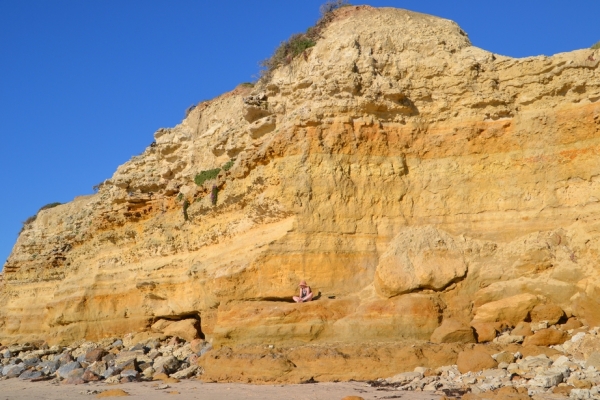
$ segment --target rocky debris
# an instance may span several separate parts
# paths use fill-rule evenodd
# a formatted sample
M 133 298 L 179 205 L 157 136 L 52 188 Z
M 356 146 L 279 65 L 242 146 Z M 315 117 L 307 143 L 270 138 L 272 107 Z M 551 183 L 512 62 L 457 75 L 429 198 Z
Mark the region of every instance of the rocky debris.
M 600 399 L 600 352 L 588 350 L 592 343 L 600 343 L 599 327 L 593 329 L 575 333 L 572 329 L 567 332 L 574 334 L 571 338 L 549 348 L 525 346 L 519 347 L 521 351 L 505 351 L 491 355 L 477 349 L 465 350 L 459 354 L 457 364 L 438 368 L 434 370 L 419 367 L 413 372 L 405 372 L 386 379 L 380 379 L 370 384 L 396 390 L 429 391 L 451 398 L 455 395 L 464 399 L 557 399 L 567 397 L 571 399 Z M 538 350 L 536 355 L 524 355 L 525 351 L 531 353 L 534 348 Z M 534 333 L 532 337 L 550 329 L 544 328 Z M 572 322 L 567 327 L 579 326 Z M 513 348 L 517 348 L 518 344 L 512 344 Z M 422 371 L 430 371 L 426 375 Z
M 122 339 L 109 339 L 99 343 L 85 342 L 65 348 L 58 346 L 49 347 L 44 344 L 37 346 L 0 346 L 0 361 L 2 365 L 0 372 L 0 379 L 18 378 L 22 380 L 36 381 L 52 379 L 65 384 L 80 384 L 91 382 L 121 383 L 154 380 L 176 382 L 180 379 L 190 379 L 203 373 L 197 362 L 206 352 L 212 349 L 211 344 L 201 339 L 193 339 L 191 343 L 175 336 L 161 340 L 150 338 L 143 342 L 133 344 L 131 334 Z M 187 323 L 177 330 L 185 332 Z

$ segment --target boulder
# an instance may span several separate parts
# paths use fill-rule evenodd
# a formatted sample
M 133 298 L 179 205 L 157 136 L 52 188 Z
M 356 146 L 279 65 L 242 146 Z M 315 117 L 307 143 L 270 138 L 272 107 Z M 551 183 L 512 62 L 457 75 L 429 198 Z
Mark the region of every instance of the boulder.
M 99 381 L 100 380 L 100 376 L 88 369 L 82 374 L 81 379 L 87 382 Z
M 516 336 L 524 336 L 524 337 L 533 335 L 533 331 L 531 330 L 531 326 L 529 323 L 525 322 L 519 322 L 516 326 L 511 332 L 511 335 Z
M 198 326 L 198 321 L 194 319 L 186 319 L 171 323 L 165 328 L 163 332 L 165 336 L 175 336 L 180 337 L 184 339 L 189 342 L 199 337 Z
M 507 321 L 513 326 L 527 319 L 531 310 L 539 303 L 537 296 L 528 293 L 524 293 L 488 303 L 477 308 L 473 322 L 494 322 Z
M 495 339 L 498 332 L 496 328 L 496 324 L 489 322 L 472 322 L 471 325 L 475 330 L 476 335 L 478 343 L 489 342 Z
M 577 329 L 583 326 L 583 325 L 577 318 L 573 317 L 571 317 L 563 324 L 559 326 L 560 329 L 565 331 L 573 329 Z
M 436 343 L 472 343 L 476 342 L 475 336 L 473 330 L 473 328 L 455 319 L 444 319 L 442 323 L 432 334 L 430 341 Z
M 490 355 L 482 351 L 476 350 L 466 350 L 458 353 L 457 365 L 458 369 L 461 373 L 481 371 L 482 370 L 496 368 L 498 364 Z
M 43 376 L 43 372 L 32 369 L 31 369 L 24 371 L 20 376 L 19 374 L 19 379 L 26 380 L 30 380 L 39 378 Z
M 157 373 L 163 373 L 170 374 L 176 372 L 179 366 L 179 361 L 173 356 L 163 356 L 161 357 L 157 357 L 154 361 L 153 367 Z
M 560 307 L 556 305 L 551 303 L 545 304 L 538 304 L 531 310 L 530 315 L 532 321 L 535 322 L 543 321 L 547 321 L 549 325 L 553 325 L 559 322 L 565 315 L 564 311 Z
M 199 367 L 197 365 L 193 365 L 189 367 L 175 373 L 171 375 L 172 378 L 181 379 L 185 379 L 189 378 L 195 374 Z
M 162 333 L 169 325 L 173 323 L 174 322 L 170 320 L 160 319 L 153 324 L 152 323 L 151 330 L 154 332 L 158 332 Z
M 73 361 L 75 362 L 70 362 L 63 365 L 57 370 L 57 373 L 58 377 L 62 378 L 66 378 L 71 371 L 82 368 L 79 362 Z
M 509 364 L 514 362 L 515 358 L 513 354 L 507 351 L 505 351 L 494 355 L 493 358 L 499 363 L 507 363 Z
M 107 353 L 108 355 L 107 351 L 102 348 L 98 348 L 90 350 L 85 354 L 84 361 L 89 364 L 101 360 Z
M 85 382 L 82 378 L 82 377 L 84 373 L 84 369 L 80 368 L 77 368 L 70 371 L 69 372 L 65 377 L 64 381 L 62 382 L 65 384 L 84 384 Z
M 543 329 L 526 338 L 523 343 L 523 346 L 528 346 L 532 345 L 537 346 L 547 346 L 565 343 L 564 342 L 568 339 L 568 335 L 563 331 L 552 328 L 546 328 L 548 329 Z
M 430 226 L 423 227 L 409 227 L 402 229 L 390 243 L 386 252 L 380 257 L 375 276 L 375 286 L 378 292 L 384 296 L 391 297 L 423 288 L 439 290 L 462 278 L 466 274 L 467 268 L 460 245 L 447 233 Z

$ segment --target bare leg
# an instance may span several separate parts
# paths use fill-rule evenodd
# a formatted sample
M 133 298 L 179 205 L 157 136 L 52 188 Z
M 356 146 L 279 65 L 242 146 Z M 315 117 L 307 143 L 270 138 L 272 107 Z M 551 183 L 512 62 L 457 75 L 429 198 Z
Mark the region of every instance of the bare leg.
M 301 298 L 297 296 L 293 296 L 293 300 L 298 303 L 302 302 L 302 299 Z
M 307 302 L 312 300 L 313 296 L 313 293 L 309 293 L 309 294 L 305 296 L 305 297 L 301 299 L 303 302 Z

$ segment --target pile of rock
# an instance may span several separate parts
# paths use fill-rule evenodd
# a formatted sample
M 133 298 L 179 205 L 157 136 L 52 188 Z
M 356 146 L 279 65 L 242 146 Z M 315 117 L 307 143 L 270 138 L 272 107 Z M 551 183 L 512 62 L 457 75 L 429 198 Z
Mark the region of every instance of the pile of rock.
M 68 384 L 79 384 L 87 382 L 102 381 L 109 383 L 119 383 L 158 379 L 187 379 L 203 373 L 196 361 L 213 347 L 202 339 L 194 339 L 188 341 L 176 336 L 168 337 L 162 336 L 149 338 L 143 342 L 136 342 L 134 334 L 121 338 L 113 338 L 104 340 L 98 343 L 90 342 L 82 342 L 70 347 L 54 346 L 49 347 L 46 343 L 28 343 L 23 345 L 5 346 L 0 347 L 0 360 L 3 366 L 0 372 L 0 379 L 16 378 L 34 381 L 56 379 Z
M 456 365 L 446 366 L 433 370 L 419 366 L 412 372 L 405 372 L 384 380 L 380 380 L 375 384 L 389 386 L 402 390 L 431 391 L 440 393 L 471 393 L 472 398 L 479 398 L 473 395 L 492 392 L 524 399 L 568 396 L 574 399 L 600 399 L 600 341 L 599 328 L 588 329 L 583 327 L 576 330 L 569 330 L 566 334 L 572 334 L 569 340 L 562 340 L 562 344 L 545 347 L 526 346 L 521 349 L 537 349 L 538 354 L 525 356 L 519 351 L 514 352 L 506 351 L 494 354 L 485 351 L 487 345 L 476 345 L 459 353 Z M 514 335 L 511 330 L 495 339 L 496 342 L 515 343 L 514 336 L 520 336 L 517 341 L 524 342 L 523 335 Z M 526 337 L 531 338 L 539 334 L 547 335 L 547 328 L 541 326 L 538 332 Z

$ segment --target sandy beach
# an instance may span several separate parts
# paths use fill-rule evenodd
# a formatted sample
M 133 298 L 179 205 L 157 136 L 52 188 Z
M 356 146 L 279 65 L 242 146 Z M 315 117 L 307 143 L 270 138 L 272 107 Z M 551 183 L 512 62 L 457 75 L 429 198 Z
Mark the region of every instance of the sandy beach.
M 298 385 L 261 385 L 214 383 L 203 383 L 199 381 L 185 381 L 169 384 L 167 388 L 159 389 L 165 385 L 161 382 L 132 383 L 115 385 L 97 384 L 71 385 L 55 384 L 48 382 L 27 382 L 16 380 L 5 380 L 0 382 L 0 400 L 23 399 L 55 400 L 72 399 L 96 399 L 99 392 L 117 389 L 121 389 L 129 394 L 131 399 L 142 399 L 149 400 L 170 397 L 186 399 L 209 399 L 213 400 L 250 399 L 275 400 L 283 399 L 298 400 L 307 398 L 340 400 L 347 396 L 359 396 L 367 400 L 379 399 L 438 400 L 441 396 L 425 392 L 409 392 L 390 389 L 375 388 L 361 382 L 327 383 L 304 384 Z

